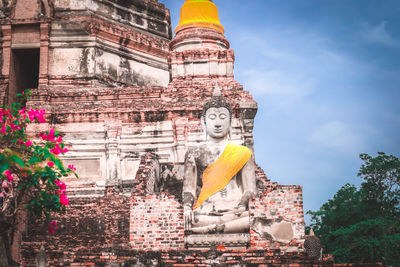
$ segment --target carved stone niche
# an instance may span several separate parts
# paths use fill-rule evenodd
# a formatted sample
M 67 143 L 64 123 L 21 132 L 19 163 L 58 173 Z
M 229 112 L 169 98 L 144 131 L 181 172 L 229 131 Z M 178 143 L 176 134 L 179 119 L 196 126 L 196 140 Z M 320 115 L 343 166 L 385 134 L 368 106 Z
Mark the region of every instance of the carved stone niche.
M 152 159 L 147 162 L 145 166 L 139 164 L 138 172 L 139 174 L 139 178 L 137 175 L 136 179 L 141 178 L 143 179 L 143 183 L 145 187 L 145 192 L 150 195 L 158 195 L 161 193 L 167 193 L 172 196 L 174 196 L 177 201 L 182 201 L 182 179 L 180 179 L 181 174 L 180 173 L 182 168 L 180 165 L 176 165 L 168 163 L 162 163 L 158 160 L 158 156 L 154 155 Z

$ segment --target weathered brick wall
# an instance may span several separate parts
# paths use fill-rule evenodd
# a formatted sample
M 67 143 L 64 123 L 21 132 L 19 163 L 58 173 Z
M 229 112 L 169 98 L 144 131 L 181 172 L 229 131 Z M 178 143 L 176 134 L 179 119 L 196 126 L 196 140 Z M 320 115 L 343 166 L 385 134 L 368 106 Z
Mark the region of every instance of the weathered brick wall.
M 8 89 L 8 86 L 4 80 L 4 78 L 0 77 L 0 105 L 2 105 L 6 104 L 6 93 Z
M 118 187 L 108 187 L 103 197 L 72 198 L 65 214 L 51 218 L 58 221 L 59 229 L 52 235 L 47 233 L 47 222 L 35 220 L 31 217 L 26 234 L 22 240 L 21 249 L 22 258 L 27 262 L 33 262 L 42 244 L 44 245 L 47 251 L 52 253 L 52 257 L 50 260 L 50 266 L 57 266 L 69 258 L 64 253 L 71 255 L 81 250 L 89 250 L 102 251 L 111 248 L 129 247 L 129 198 L 120 194 Z
M 260 249 L 268 247 L 271 248 L 279 248 L 283 251 L 287 250 L 291 251 L 296 250 L 301 250 L 304 242 L 305 225 L 304 223 L 302 199 L 302 190 L 300 186 L 283 186 L 272 183 L 270 189 L 251 200 L 249 204 L 250 216 L 253 218 L 275 219 L 287 221 L 292 223 L 294 238 L 289 244 L 281 244 L 277 242 L 272 242 L 261 237 L 260 234 L 251 229 L 250 236 L 251 247 Z
M 28 105 L 46 109 L 53 116 L 55 124 L 64 124 L 70 122 L 101 122 L 112 119 L 118 119 L 124 122 L 134 123 L 150 121 L 163 121 L 178 118 L 199 119 L 203 104 L 211 98 L 217 81 L 222 90 L 223 96 L 232 104 L 236 118 L 242 117 L 241 111 L 244 105 L 248 109 L 257 110 L 257 104 L 249 93 L 243 90 L 242 86 L 232 79 L 211 80 L 201 79 L 184 79 L 171 83 L 168 88 L 156 86 L 102 87 L 89 87 L 90 81 L 82 81 L 82 84 L 77 83 L 68 83 L 62 86 L 41 87 L 40 90 L 34 91 Z
M 8 95 L 9 81 L 7 61 L 11 60 L 10 59 L 10 49 L 4 49 L 3 47 L 8 47 L 12 44 L 10 43 L 11 35 L 11 31 L 10 27 L 2 27 L 0 35 L 1 36 L 0 41 L 1 46 L 2 46 L 0 53 L 0 58 L 1 62 L 0 63 L 0 105 L 3 105 L 7 103 L 8 99 Z
M 140 165 L 135 180 L 132 192 L 130 215 L 130 236 L 129 240 L 133 249 L 138 250 L 184 249 L 184 231 L 183 208 L 181 203 L 174 196 L 169 194 L 168 191 L 164 192 L 160 192 L 160 172 L 156 154 L 148 153 L 142 156 Z
M 147 196 L 140 198 L 132 198 L 130 224 L 130 243 L 133 249 L 138 250 L 184 249 L 184 238 L 183 211 L 182 204 L 177 201 L 174 197 L 164 193 L 157 196 L 155 195 Z
M 3 49 L 0 49 L 0 105 L 4 105 L 6 89 L 7 84 L 2 74 L 3 60 Z M 2 47 L 3 42 L 2 38 L 3 39 L 2 33 L 0 30 L 0 47 Z
M 255 249 L 276 248 L 284 252 L 295 251 L 303 251 L 304 238 L 305 234 L 305 227 L 303 209 L 303 199 L 301 186 L 291 185 L 280 185 L 275 182 L 271 182 L 267 177 L 263 170 L 258 166 L 256 166 L 256 175 L 257 179 L 258 195 L 249 201 L 249 209 L 251 218 L 261 218 L 269 220 L 281 220 L 289 222 L 292 224 L 293 234 L 293 240 L 287 244 L 280 243 L 265 239 L 257 232 L 250 228 L 250 247 Z

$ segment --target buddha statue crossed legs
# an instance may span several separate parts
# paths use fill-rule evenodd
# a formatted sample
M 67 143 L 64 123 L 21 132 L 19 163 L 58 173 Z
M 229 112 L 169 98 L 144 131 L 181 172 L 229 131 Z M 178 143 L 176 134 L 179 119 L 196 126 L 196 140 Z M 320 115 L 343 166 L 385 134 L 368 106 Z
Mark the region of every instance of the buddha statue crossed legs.
M 185 154 L 183 195 L 185 226 L 185 230 L 195 234 L 218 233 L 242 233 L 249 230 L 249 223 L 248 201 L 256 192 L 256 186 L 254 164 L 254 159 L 251 152 L 247 147 L 235 144 L 229 142 L 228 138 L 231 125 L 232 111 L 230 104 L 218 94 L 203 106 L 202 120 L 207 136 L 207 143 L 198 147 L 191 149 Z

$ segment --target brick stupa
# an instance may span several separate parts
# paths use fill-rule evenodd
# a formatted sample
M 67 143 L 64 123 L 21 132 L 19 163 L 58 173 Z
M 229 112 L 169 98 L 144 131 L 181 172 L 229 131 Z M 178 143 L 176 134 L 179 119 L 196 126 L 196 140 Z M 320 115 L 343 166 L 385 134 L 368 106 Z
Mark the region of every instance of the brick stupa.
M 253 98 L 234 78 L 234 53 L 224 35 L 224 29 L 219 21 L 217 7 L 209 0 L 187 0 L 182 8 L 181 21 L 173 38 L 169 10 L 156 0 L 3 0 L 0 4 L 2 21 L 0 99 L 4 104 L 14 101 L 17 93 L 32 87 L 33 96 L 26 105 L 46 109 L 50 124 L 31 127 L 31 133 L 50 126 L 62 131 L 70 150 L 63 159 L 65 164 L 74 164 L 78 170 L 79 179 L 67 178 L 70 200 L 66 215 L 57 217 L 60 227 L 53 236 L 46 233 L 47 225 L 28 216 L 26 221 L 21 220 L 13 248 L 13 258 L 26 266 L 34 266 L 43 244 L 50 266 L 173 266 L 215 266 L 220 265 L 255 266 L 261 264 L 284 266 L 290 264 L 331 264 L 307 257 L 303 250 L 305 231 L 301 186 L 282 186 L 269 180 L 260 168 L 256 170 L 258 193 L 248 204 L 253 227 L 239 240 L 231 241 L 212 239 L 205 243 L 190 241 L 185 237 L 181 191 L 183 175 L 182 166 L 187 148 L 204 143 L 204 135 L 200 120 L 202 106 L 212 95 L 215 83 L 221 87 L 223 96 L 232 104 L 234 114 L 231 135 L 233 141 L 245 145 L 254 151 L 253 128 L 257 105 Z M 285 242 L 267 235 L 260 227 L 277 221 L 285 221 L 290 224 L 291 238 Z M 190 6 L 194 2 L 204 2 L 208 19 L 197 17 Z

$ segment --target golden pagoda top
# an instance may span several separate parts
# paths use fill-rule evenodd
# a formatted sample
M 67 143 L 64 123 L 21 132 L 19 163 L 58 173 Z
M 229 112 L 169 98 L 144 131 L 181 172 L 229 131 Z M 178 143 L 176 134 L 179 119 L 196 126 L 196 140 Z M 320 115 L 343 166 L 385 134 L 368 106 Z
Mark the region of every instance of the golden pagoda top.
M 175 34 L 182 30 L 187 28 L 198 27 L 202 27 L 214 29 L 218 31 L 223 34 L 224 32 L 224 28 L 221 24 L 219 20 L 218 7 L 210 0 L 186 0 L 181 9 L 179 25 L 175 28 Z

